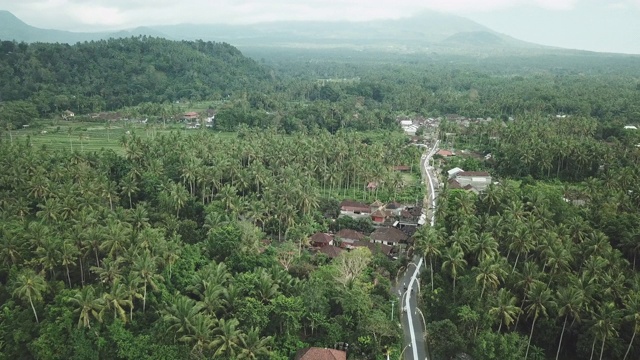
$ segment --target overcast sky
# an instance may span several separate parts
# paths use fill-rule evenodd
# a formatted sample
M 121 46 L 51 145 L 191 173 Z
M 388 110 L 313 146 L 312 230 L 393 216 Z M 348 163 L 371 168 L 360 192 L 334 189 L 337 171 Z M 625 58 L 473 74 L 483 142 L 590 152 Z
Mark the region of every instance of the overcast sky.
M 430 9 L 458 14 L 476 21 L 492 29 L 520 39 L 547 45 L 590 50 L 632 53 L 640 53 L 640 0 L 0 0 L 0 9 L 8 10 L 29 24 L 38 27 L 77 31 L 97 31 L 129 28 L 146 25 L 159 25 L 183 23 L 230 23 L 237 24 L 279 20 L 348 20 L 359 21 L 375 19 L 407 17 L 420 11 Z

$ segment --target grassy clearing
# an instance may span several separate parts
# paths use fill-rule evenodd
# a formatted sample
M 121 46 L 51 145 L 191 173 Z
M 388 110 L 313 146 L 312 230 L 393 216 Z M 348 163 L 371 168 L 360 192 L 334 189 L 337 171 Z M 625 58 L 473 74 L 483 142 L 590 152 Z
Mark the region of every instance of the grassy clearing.
M 35 124 L 33 127 L 12 131 L 10 136 L 6 131 L 2 137 L 4 141 L 24 142 L 29 141 L 34 146 L 46 146 L 51 149 L 67 149 L 76 151 L 87 152 L 97 151 L 103 149 L 111 149 L 122 154 L 124 151 L 121 145 L 121 139 L 128 132 L 143 138 L 152 138 L 175 131 L 181 131 L 188 135 L 201 130 L 185 129 L 184 124 L 170 124 L 164 128 L 162 123 L 144 124 L 119 121 L 107 123 L 101 122 L 86 122 L 48 121 Z M 223 136 L 233 136 L 235 133 L 217 133 Z

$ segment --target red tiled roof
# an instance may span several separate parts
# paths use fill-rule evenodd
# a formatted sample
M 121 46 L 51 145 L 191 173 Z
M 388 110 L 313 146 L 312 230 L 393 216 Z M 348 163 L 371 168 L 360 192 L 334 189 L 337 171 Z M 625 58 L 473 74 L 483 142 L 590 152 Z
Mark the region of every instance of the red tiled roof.
M 347 360 L 346 352 L 340 350 L 321 348 L 312 347 L 298 350 L 294 359 L 295 360 Z
M 454 155 L 453 154 L 451 151 L 445 150 L 439 150 L 437 153 L 437 154 L 445 157 L 450 156 Z
M 338 237 L 343 239 L 354 240 L 361 240 L 366 236 L 360 232 L 354 230 L 348 229 L 342 229 L 335 235 Z
M 198 116 L 198 113 L 196 112 L 187 112 L 183 114 L 185 115 L 183 116 L 187 116 L 191 117 L 194 116 Z
M 407 235 L 402 231 L 396 228 L 390 227 L 383 227 L 375 230 L 370 236 L 371 239 L 379 241 L 392 242 L 399 242 L 403 241 L 407 239 Z
M 456 176 L 489 176 L 491 175 L 487 172 L 481 171 L 464 171 L 456 174 Z

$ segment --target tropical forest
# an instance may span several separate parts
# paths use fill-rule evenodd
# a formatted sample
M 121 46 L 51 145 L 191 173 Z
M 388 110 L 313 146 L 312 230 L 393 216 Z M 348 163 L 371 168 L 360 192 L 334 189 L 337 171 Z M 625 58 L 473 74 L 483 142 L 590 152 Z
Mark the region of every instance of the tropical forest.
M 542 52 L 532 55 L 498 53 L 487 56 L 434 53 L 427 56 L 383 52 L 254 48 L 240 51 L 233 44 L 136 36 L 71 44 L 0 41 L 0 360 L 9 359 L 318 359 L 303 355 L 305 349 L 335 350 L 349 359 L 409 359 L 417 337 L 429 360 L 640 359 L 640 197 L 640 60 L 637 56 Z

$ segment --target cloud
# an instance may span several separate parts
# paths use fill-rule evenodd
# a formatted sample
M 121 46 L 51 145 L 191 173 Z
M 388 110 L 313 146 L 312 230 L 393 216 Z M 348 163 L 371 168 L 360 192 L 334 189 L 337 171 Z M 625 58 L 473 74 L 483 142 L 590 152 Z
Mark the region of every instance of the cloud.
M 596 3 L 604 5 L 598 0 L 19 0 L 0 0 L 0 7 L 9 10 L 32 25 L 75 30 L 101 30 L 107 28 L 123 28 L 147 25 L 186 23 L 233 23 L 237 24 L 281 20 L 352 20 L 356 21 L 385 18 L 396 18 L 409 16 L 423 10 L 434 10 L 447 12 L 482 13 L 515 8 L 533 7 L 554 11 L 569 11 L 585 4 Z M 640 6 L 640 0 L 617 0 L 618 4 L 626 4 Z

